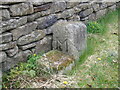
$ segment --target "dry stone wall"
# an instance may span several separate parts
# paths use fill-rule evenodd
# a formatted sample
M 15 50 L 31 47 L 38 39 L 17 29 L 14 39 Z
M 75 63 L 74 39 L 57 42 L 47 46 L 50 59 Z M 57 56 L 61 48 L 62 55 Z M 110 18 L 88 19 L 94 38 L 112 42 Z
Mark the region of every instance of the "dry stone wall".
M 41 2 L 37 3 L 33 2 L 23 2 L 22 1 L 20 2 L 0 2 L 0 65 L 3 71 L 5 71 L 9 69 L 17 63 L 21 61 L 25 61 L 27 60 L 27 56 L 31 54 L 43 52 L 46 52 L 53 49 L 52 47 L 53 33 L 52 29 L 51 28 L 54 24 L 60 20 L 75 21 L 81 21 L 85 23 L 90 20 L 94 20 L 98 19 L 104 15 L 109 11 L 114 10 L 119 6 L 119 2 L 94 2 L 94 0 L 93 1 L 85 2 L 72 2 L 66 1 L 46 2 Z

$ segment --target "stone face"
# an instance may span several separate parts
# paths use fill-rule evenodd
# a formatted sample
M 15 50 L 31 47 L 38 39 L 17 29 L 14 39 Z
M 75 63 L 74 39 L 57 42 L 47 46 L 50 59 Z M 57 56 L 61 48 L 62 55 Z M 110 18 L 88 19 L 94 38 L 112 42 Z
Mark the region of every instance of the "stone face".
M 81 3 L 83 4 L 79 4 L 77 7 L 81 8 L 83 10 L 90 8 L 92 6 L 88 3 Z
M 74 61 L 73 57 L 66 54 L 62 52 L 55 50 L 53 50 L 49 52 L 44 54 L 41 58 L 42 59 L 37 60 L 38 65 L 42 65 L 45 67 L 43 68 L 52 69 L 58 72 L 64 69 L 70 65 L 70 64 L 74 62 Z
M 92 15 L 91 13 L 88 17 L 88 19 L 92 21 L 96 20 L 96 17 L 94 13 Z
M 18 51 L 18 47 L 16 45 L 14 48 L 6 51 L 7 55 L 11 57 L 15 55 L 15 53 L 16 55 Z
M 60 14 L 60 16 L 58 17 L 65 19 L 71 17 L 75 12 L 75 10 L 73 9 L 69 9 L 64 11 Z
M 11 41 L 12 39 L 12 33 L 3 33 L 5 34 L 1 34 L 0 37 L 0 43 L 6 43 Z
M 28 44 L 32 42 L 37 41 L 41 39 L 45 36 L 45 33 L 41 30 L 36 30 L 38 31 L 33 31 L 33 32 L 27 35 L 23 36 L 19 38 L 17 44 L 19 45 L 23 45 Z
M 31 3 L 22 3 L 14 5 L 13 4 L 10 8 L 11 14 L 13 16 L 20 16 L 30 14 L 34 12 L 33 7 Z
M 37 12 L 37 13 L 27 16 L 27 21 L 29 22 L 33 21 L 41 16 L 40 12 Z
M 18 27 L 26 23 L 27 23 L 27 17 L 26 16 L 18 19 L 10 19 L 9 21 L 5 21 L 1 23 L 0 22 L 0 27 L 2 27 L 1 31 L 0 32 L 0 33 L 13 29 Z
M 25 50 L 36 46 L 36 44 L 34 43 L 30 43 L 32 44 L 24 45 L 25 46 L 20 46 L 20 49 Z
M 99 9 L 99 4 L 93 4 L 92 6 L 94 11 L 98 11 Z
M 50 8 L 52 3 L 46 3 L 48 4 L 44 4 L 40 6 L 38 6 L 34 8 L 34 12 L 38 12 L 46 10 Z
M 10 19 L 10 15 L 8 10 L 6 9 L 2 9 L 3 10 L 0 10 L 1 15 L 2 13 L 2 19 L 3 21 L 6 20 Z
M 78 2 L 70 2 L 71 1 L 69 0 L 69 2 L 67 2 L 66 3 L 67 6 L 65 7 L 69 8 L 73 7 L 79 4 Z
M 86 11 L 81 11 L 79 15 L 81 16 L 79 17 L 85 17 L 92 13 L 93 11 L 93 9 L 91 8 L 89 9 L 84 10 Z
M 105 2 L 104 3 L 100 3 L 100 5 L 99 3 L 100 9 L 105 9 L 107 7 L 107 3 Z
M 4 62 L 5 61 L 6 61 L 7 56 L 5 52 L 0 52 L 0 63 Z
M 109 11 L 115 11 L 116 9 L 116 5 L 111 6 L 109 7 Z
M 86 48 L 86 35 L 87 37 L 86 32 L 86 27 L 82 22 L 68 21 L 70 22 L 64 21 L 60 21 L 58 22 L 50 28 L 54 29 L 53 30 L 53 44 L 52 42 L 53 49 L 57 49 L 64 52 L 69 54 L 70 55 L 74 56 L 75 59 L 78 59 L 83 50 Z
M 19 27 L 18 28 L 11 31 L 13 35 L 13 40 L 17 40 L 20 36 L 28 34 L 35 30 L 37 26 L 37 22 L 31 22 L 33 23 L 29 23 L 23 26 Z
M 107 10 L 105 9 L 101 10 L 96 13 L 96 18 L 98 19 L 106 14 Z
M 53 14 L 54 15 L 49 15 L 49 16 L 37 19 L 38 25 L 38 27 L 36 28 L 40 29 L 44 29 L 54 24 L 57 20 L 57 16 Z
M 66 6 L 66 2 L 64 1 L 57 1 L 53 2 L 50 8 L 50 12 L 52 13 L 59 12 L 65 10 Z
M 45 37 L 40 41 L 36 43 L 36 45 L 35 49 L 37 54 L 41 52 L 47 52 L 51 50 L 52 50 L 52 36 L 47 36 Z
M 7 50 L 15 47 L 16 46 L 16 42 L 8 42 L 10 43 L 0 44 L 0 51 L 3 50 Z

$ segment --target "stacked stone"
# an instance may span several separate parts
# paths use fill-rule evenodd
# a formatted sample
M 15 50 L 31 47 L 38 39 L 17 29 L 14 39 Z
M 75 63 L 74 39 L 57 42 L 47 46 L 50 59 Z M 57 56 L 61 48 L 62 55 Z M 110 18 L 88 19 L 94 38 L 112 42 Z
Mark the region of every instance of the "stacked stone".
M 26 0 L 22 0 L 19 2 L 1 2 L 0 5 L 0 58 L 1 56 L 0 63 L 1 64 L 0 67 L 2 64 L 2 69 L 5 71 L 9 69 L 17 63 L 21 61 L 23 61 L 27 60 L 27 56 L 34 53 L 46 52 L 50 50 L 52 50 L 52 30 L 50 27 L 59 20 L 67 20 L 82 21 L 95 20 L 99 18 L 105 14 L 109 10 L 115 10 L 116 8 L 116 2 L 107 3 L 103 3 L 99 2 L 99 3 L 91 1 L 92 2 L 68 2 L 67 0 L 52 2 L 30 2 L 26 2 Z

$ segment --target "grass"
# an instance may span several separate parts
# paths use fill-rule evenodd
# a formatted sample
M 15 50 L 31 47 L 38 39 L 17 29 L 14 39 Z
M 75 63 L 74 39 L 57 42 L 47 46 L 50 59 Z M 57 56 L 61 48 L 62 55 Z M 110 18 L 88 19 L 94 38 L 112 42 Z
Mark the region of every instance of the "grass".
M 83 54 L 81 56 L 79 61 L 76 61 L 76 64 L 73 70 L 69 71 L 67 75 L 77 76 L 76 77 L 77 82 L 78 80 L 78 86 L 81 88 L 92 88 L 90 87 L 97 88 L 117 88 L 118 86 L 118 64 L 117 59 L 118 61 L 118 55 L 116 54 L 118 49 L 118 35 L 116 35 L 118 30 L 118 12 L 120 12 L 120 9 L 117 10 L 112 12 L 110 12 L 105 16 L 98 20 L 97 23 L 104 28 L 104 29 L 98 32 L 92 33 L 93 32 L 89 32 L 88 37 L 87 44 L 87 48 Z

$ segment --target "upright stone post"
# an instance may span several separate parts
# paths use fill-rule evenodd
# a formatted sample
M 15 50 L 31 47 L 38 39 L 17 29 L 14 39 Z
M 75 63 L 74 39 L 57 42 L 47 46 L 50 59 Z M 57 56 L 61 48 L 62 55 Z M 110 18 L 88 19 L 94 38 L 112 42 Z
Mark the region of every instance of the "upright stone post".
M 82 52 L 83 51 L 85 50 L 86 46 L 87 34 L 86 29 L 87 29 L 85 24 L 79 21 L 69 21 L 61 20 L 59 21 L 54 25 L 50 28 L 53 30 L 53 44 L 52 42 L 53 49 L 56 49 L 68 54 L 73 56 L 75 59 L 79 59 L 80 55 Z

